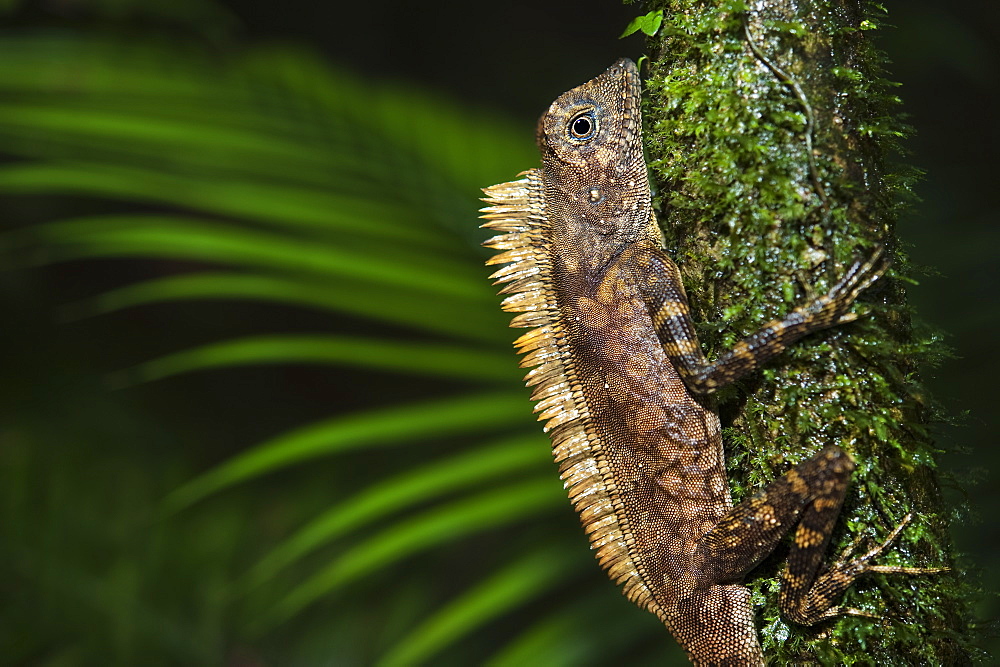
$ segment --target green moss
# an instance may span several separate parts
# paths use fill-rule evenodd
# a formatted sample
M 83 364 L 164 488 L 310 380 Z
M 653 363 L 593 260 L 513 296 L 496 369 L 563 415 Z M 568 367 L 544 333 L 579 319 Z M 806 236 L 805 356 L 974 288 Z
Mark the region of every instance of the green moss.
M 816 294 L 825 292 L 851 265 L 885 246 L 893 268 L 858 300 L 859 320 L 807 338 L 766 369 L 720 396 L 734 497 L 738 500 L 829 443 L 841 444 L 859 463 L 830 551 L 831 559 L 859 538 L 861 550 L 879 542 L 911 511 L 915 518 L 881 563 L 921 567 L 954 566 L 947 523 L 951 510 L 943 504 L 934 461 L 938 451 L 928 428 L 941 414 L 919 382 L 918 369 L 947 355 L 938 336 L 914 329 L 903 289 L 911 268 L 894 235 L 895 219 L 918 173 L 910 167 L 889 164 L 909 129 L 899 121 L 894 86 L 883 74 L 884 59 L 864 33 L 877 28 L 883 17 L 879 6 L 829 2 L 768 2 L 766 8 L 748 11 L 746 2 L 651 2 L 650 10 L 665 12 L 660 32 L 650 40 L 651 59 L 646 92 L 647 145 L 666 244 L 680 264 L 707 352 L 716 353 Z M 878 619 L 848 617 L 807 629 L 783 620 L 776 603 L 782 553 L 777 553 L 751 576 L 765 653 L 774 664 L 955 664 L 977 654 L 970 644 L 969 588 L 961 574 L 869 576 L 847 593 L 843 604 L 874 614 Z

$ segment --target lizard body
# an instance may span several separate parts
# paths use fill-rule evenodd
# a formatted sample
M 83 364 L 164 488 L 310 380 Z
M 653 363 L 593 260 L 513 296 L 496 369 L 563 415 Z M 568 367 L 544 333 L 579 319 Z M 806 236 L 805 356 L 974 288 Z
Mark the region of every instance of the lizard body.
M 871 571 L 917 573 L 935 571 L 870 565 L 905 525 L 906 520 L 878 547 L 856 559 L 839 561 L 821 574 L 821 562 L 855 465 L 848 454 L 832 444 L 734 508 L 729 494 L 720 427 L 709 393 L 753 370 L 808 333 L 854 318 L 847 311 L 856 296 L 881 274 L 877 259 L 853 267 L 829 293 L 769 324 L 709 364 L 701 353 L 677 267 L 662 249 L 662 237 L 655 220 L 641 141 L 640 84 L 635 64 L 625 58 L 594 79 L 560 96 L 540 119 L 537 136 L 544 167 L 523 173 L 523 179 L 486 188 L 485 227 L 504 232 L 484 244 L 501 252 L 487 263 L 506 265 L 491 276 L 505 288 L 504 310 L 519 313 L 510 325 L 531 329 L 516 341 L 540 420 L 545 420 L 560 473 L 599 562 L 630 600 L 658 616 L 696 665 L 763 665 L 748 589 L 740 583 L 746 574 L 772 551 L 781 537 L 795 530 L 779 601 L 786 617 L 805 625 L 858 610 L 835 607 L 835 601 L 858 576 Z

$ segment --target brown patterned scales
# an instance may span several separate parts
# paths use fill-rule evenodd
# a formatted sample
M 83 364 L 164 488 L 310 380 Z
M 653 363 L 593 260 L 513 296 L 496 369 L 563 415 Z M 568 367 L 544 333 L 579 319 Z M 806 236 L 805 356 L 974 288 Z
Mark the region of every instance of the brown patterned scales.
M 750 372 L 807 333 L 852 319 L 847 310 L 858 294 L 880 275 L 877 259 L 855 267 L 827 294 L 767 325 L 713 362 L 706 362 L 696 338 L 678 269 L 662 249 L 662 238 L 654 218 L 640 135 L 640 83 L 635 65 L 625 58 L 594 79 L 560 96 L 540 119 L 537 136 L 544 167 L 524 172 L 520 180 L 485 188 L 484 227 L 503 232 L 484 244 L 501 252 L 487 263 L 506 265 L 491 276 L 505 285 L 503 309 L 518 313 L 510 325 L 531 329 L 516 341 L 540 419 L 545 420 L 560 473 L 602 567 L 632 601 L 659 617 L 697 665 L 763 665 L 748 590 L 740 582 L 792 528 L 796 529 L 779 600 L 787 618 L 808 625 L 837 615 L 862 613 L 834 606 L 836 600 L 857 577 L 867 572 L 928 572 L 868 564 L 896 537 L 902 525 L 883 544 L 857 559 L 838 562 L 820 575 L 821 561 L 855 464 L 838 446 L 829 446 L 734 508 L 726 480 L 719 419 L 702 396 Z

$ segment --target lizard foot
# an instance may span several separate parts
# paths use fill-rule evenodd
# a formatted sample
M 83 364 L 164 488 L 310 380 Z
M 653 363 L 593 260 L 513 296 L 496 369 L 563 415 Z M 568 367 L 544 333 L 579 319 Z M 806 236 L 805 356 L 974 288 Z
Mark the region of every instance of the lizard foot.
M 859 261 L 852 265 L 841 279 L 827 294 L 826 298 L 837 304 L 842 304 L 845 309 L 856 300 L 860 293 L 869 287 L 887 271 L 890 262 L 886 256 L 884 247 L 879 247 L 868 260 L 863 262 Z M 848 312 L 839 315 L 836 323 L 841 324 L 854 321 L 859 318 L 861 314 Z
M 854 541 L 821 578 L 830 582 L 844 582 L 843 588 L 849 586 L 857 577 L 870 573 L 920 575 L 933 574 L 949 571 L 949 567 L 911 567 L 884 565 L 874 565 L 869 562 L 882 554 L 895 542 L 902 531 L 913 520 L 913 513 L 908 513 L 885 540 L 864 554 L 853 559 L 849 556 L 861 541 L 860 537 Z M 873 618 L 882 618 L 880 615 L 849 607 L 833 607 L 817 616 L 815 622 L 845 615 Z

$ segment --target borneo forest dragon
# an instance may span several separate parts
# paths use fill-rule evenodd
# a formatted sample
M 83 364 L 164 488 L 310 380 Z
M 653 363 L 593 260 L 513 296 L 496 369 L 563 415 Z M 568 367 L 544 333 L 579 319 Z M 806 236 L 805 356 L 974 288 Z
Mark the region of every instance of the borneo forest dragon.
M 837 606 L 838 599 L 857 577 L 870 572 L 926 573 L 939 570 L 882 566 L 871 563 L 899 534 L 909 515 L 880 546 L 857 558 L 840 560 L 824 570 L 822 560 L 856 464 L 838 445 L 829 445 L 734 507 L 727 482 L 720 425 L 709 394 L 754 370 L 806 334 L 854 319 L 848 308 L 858 295 L 881 275 L 885 265 L 879 254 L 850 268 L 830 291 L 764 327 L 709 363 L 697 340 L 679 270 L 665 251 L 653 210 L 641 138 L 640 81 L 635 64 L 624 58 L 594 79 L 559 96 L 540 119 L 537 132 L 543 167 L 524 172 L 519 180 L 485 188 L 484 227 L 501 233 L 484 244 L 500 252 L 487 263 L 502 266 L 491 278 L 505 284 L 503 309 L 517 313 L 510 326 L 530 329 L 516 341 L 540 419 L 545 420 L 560 473 L 601 566 L 630 600 L 659 617 L 696 665 L 761 665 L 763 660 L 744 576 L 770 553 L 786 534 L 794 532 L 780 593 L 782 614 L 796 623 L 811 625 L 838 615 L 862 612 Z

